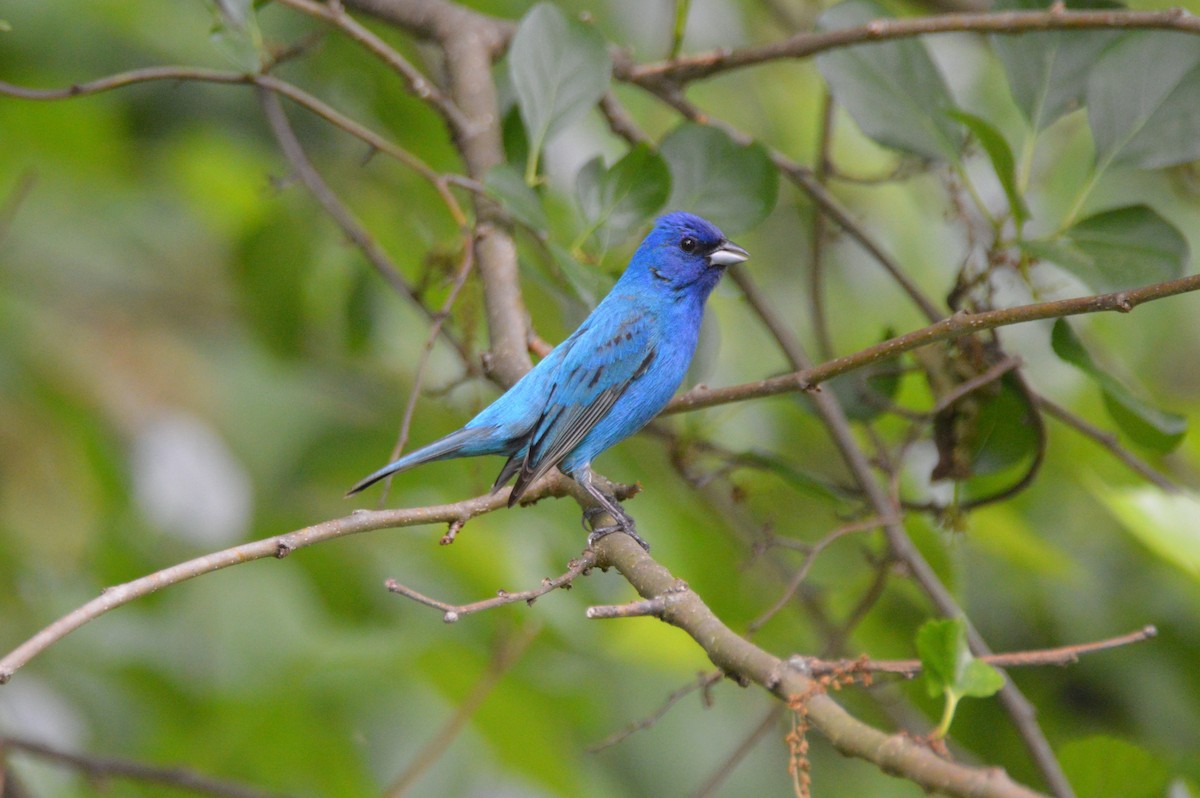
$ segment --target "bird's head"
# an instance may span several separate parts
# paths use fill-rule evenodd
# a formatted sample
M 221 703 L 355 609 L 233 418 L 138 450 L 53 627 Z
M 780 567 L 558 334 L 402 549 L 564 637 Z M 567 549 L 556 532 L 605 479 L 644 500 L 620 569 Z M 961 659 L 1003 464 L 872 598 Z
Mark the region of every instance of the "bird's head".
M 715 225 L 695 215 L 684 212 L 674 212 L 660 217 L 635 254 L 629 270 L 650 284 L 681 290 L 690 288 L 700 290 L 705 297 L 722 275 L 726 267 L 747 260 L 750 256 L 743 248 L 729 241 Z

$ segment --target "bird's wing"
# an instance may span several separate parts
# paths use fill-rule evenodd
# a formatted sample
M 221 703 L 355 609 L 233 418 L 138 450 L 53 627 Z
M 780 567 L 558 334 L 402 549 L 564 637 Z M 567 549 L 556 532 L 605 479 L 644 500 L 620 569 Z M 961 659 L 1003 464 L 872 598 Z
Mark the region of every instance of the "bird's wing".
M 656 351 L 651 317 L 644 312 L 635 311 L 615 320 L 595 319 L 583 330 L 556 371 L 556 379 L 542 413 L 530 435 L 529 444 L 509 500 L 510 505 L 518 500 L 527 487 L 554 467 L 581 442 L 632 384 L 645 373 L 655 359 Z

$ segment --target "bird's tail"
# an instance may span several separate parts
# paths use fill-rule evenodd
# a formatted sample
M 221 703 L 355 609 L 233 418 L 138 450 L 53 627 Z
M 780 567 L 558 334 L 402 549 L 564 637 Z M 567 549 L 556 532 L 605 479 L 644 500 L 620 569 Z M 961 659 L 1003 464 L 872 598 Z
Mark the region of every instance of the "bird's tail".
M 348 497 L 393 474 L 404 471 L 428 462 L 458 456 L 469 444 L 478 442 L 492 434 L 493 430 L 487 427 L 461 429 L 410 453 L 385 466 L 356 483 L 345 495 Z

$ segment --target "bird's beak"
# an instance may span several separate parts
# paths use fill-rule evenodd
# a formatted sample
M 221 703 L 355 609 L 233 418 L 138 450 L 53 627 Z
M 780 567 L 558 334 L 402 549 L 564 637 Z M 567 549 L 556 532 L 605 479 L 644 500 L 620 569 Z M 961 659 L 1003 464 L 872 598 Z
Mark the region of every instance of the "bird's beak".
M 718 247 L 709 254 L 708 261 L 711 266 L 726 267 L 745 261 L 750 257 L 749 253 L 741 247 L 727 240 L 721 243 Z

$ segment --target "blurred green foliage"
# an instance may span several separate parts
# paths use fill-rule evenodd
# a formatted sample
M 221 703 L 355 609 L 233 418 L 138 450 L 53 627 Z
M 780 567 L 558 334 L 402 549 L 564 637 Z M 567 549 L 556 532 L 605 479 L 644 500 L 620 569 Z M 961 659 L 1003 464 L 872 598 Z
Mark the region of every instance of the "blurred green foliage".
M 0 96 L 0 649 L 7 651 L 101 589 L 212 550 L 347 514 L 344 488 L 387 460 L 428 334 L 428 319 L 381 280 L 288 171 L 248 87 L 162 82 L 44 104 Z M 449 548 L 430 527 L 378 532 L 211 574 L 118 609 L 59 642 L 0 689 L 0 731 L 74 750 L 174 765 L 299 796 L 377 794 L 410 766 L 515 639 L 529 645 L 415 786 L 412 795 L 691 795 L 774 707 L 772 699 L 726 682 L 683 700 L 652 728 L 596 754 L 587 749 L 657 709 L 669 694 L 712 666 L 684 634 L 652 621 L 586 622 L 586 606 L 630 600 L 629 586 L 613 574 L 592 573 L 569 590 L 444 625 L 438 613 L 384 592 L 388 576 L 451 603 L 527 588 L 562 570 L 584 543 L 573 503 L 549 501 L 472 521 Z M 830 187 L 931 297 L 946 297 L 975 244 L 959 212 L 964 193 L 951 168 L 913 158 L 958 159 L 993 207 L 1024 200 L 1006 234 L 1021 262 L 996 292 L 1008 304 L 1099 290 L 1065 248 L 1078 244 L 1093 261 L 1112 255 L 1094 235 L 1144 207 L 1136 232 L 1154 257 L 1155 279 L 1193 269 L 1200 238 L 1194 142 L 1163 141 L 1154 116 L 1175 124 L 1195 83 L 1195 37 L 1161 50 L 1150 32 L 1125 41 L 1101 79 L 1064 86 L 1030 60 L 1049 39 L 944 37 L 890 44 L 886 86 L 862 49 L 731 73 L 693 86 L 688 99 L 803 164 L 817 158 L 824 75 L 839 97 L 830 156 L 844 176 Z M 1129 762 L 1149 796 L 1200 784 L 1200 585 L 1195 568 L 1196 517 L 1156 493 L 1095 443 L 1050 420 L 1047 458 L 1036 484 L 1015 498 L 943 525 L 909 514 L 908 531 L 996 650 L 1032 649 L 1102 638 L 1154 623 L 1161 633 L 1151 642 L 1014 675 L 1084 796 L 1105 794 L 1098 762 Z M 616 95 L 663 151 L 630 161 L 594 111 L 529 148 L 514 111 L 506 128 L 511 172 L 489 175 L 488 186 L 526 227 L 518 233 L 527 305 L 542 338 L 561 340 L 625 261 L 640 231 L 629 210 L 696 202 L 737 229 L 753 275 L 803 341 L 810 341 L 811 202 L 778 178 L 761 143 L 741 148 L 713 129 L 689 125 L 636 89 L 616 84 Z M 770 533 L 812 544 L 856 507 L 836 452 L 803 398 L 787 397 L 715 408 L 662 422 L 681 442 L 710 441 L 743 457 L 728 475 L 720 457 L 645 433 L 602 458 L 600 471 L 646 488 L 630 505 L 657 556 L 738 630 L 776 600 L 803 554 L 756 547 Z M 1088 343 L 1085 372 L 1054 356 L 1049 321 L 1002 331 L 1035 386 L 1194 489 L 1200 452 L 1194 432 L 1169 453 L 1125 436 L 1130 424 L 1104 410 L 1113 385 L 1140 385 L 1132 414 L 1167 408 L 1195 422 L 1200 401 L 1200 333 L 1194 294 L 1072 324 Z M 4 8 L 0 80 L 53 88 L 151 64 L 233 67 L 200 2 L 100 2 L 26 3 Z M 289 115 L 316 166 L 433 309 L 447 297 L 461 251 L 455 226 L 433 189 L 417 175 L 292 106 Z M 267 48 L 307 41 L 308 50 L 276 71 L 444 171 L 462 171 L 441 119 L 352 43 L 286 9 L 267 4 L 256 15 Z M 881 541 L 854 534 L 821 552 L 796 601 L 754 636 L 776 654 L 821 653 L 876 580 Z M 925 322 L 862 249 L 843 236 L 826 245 L 826 313 L 838 354 Z M 735 288 L 725 284 L 714 297 L 692 381 L 726 386 L 789 370 Z M 455 428 L 496 394 L 441 343 L 434 347 L 410 441 L 419 445 Z M 908 580 L 894 575 L 836 653 L 908 658 L 931 606 Z M 1038 783 L 1020 741 L 994 700 L 960 704 L 951 735 L 963 758 L 1002 765 L 1023 782 Z M 595 31 L 646 61 L 667 53 L 674 23 L 668 7 L 617 1 L 561 4 L 568 15 L 587 9 Z M 692 4 L 684 52 L 777 39 L 785 33 L 766 3 Z M 389 504 L 451 502 L 487 491 L 497 463 L 463 461 L 429 465 L 396 481 Z M 871 692 L 839 695 L 853 712 L 882 727 L 929 731 L 942 709 L 919 685 L 890 683 Z M 920 789 L 843 758 L 814 736 L 813 771 L 817 796 L 917 796 Z M 728 775 L 720 795 L 781 795 L 788 791 L 783 721 Z M 1149 51 L 1179 73 L 1132 132 L 1119 126 L 1135 70 L 1118 68 Z M 92 795 L 93 784 L 16 753 L 11 772 L 37 796 Z M 906 360 L 872 381 L 884 402 L 926 408 L 935 397 Z M 468 282 L 448 326 L 476 354 L 487 346 L 480 288 Z M 932 445 L 914 448 L 902 488 L 921 500 L 940 495 L 926 480 L 936 457 Z M 1098 39 L 1052 34 L 1066 64 L 1095 57 Z M 863 405 L 854 415 L 891 440 L 908 427 Z M 884 12 L 857 1 L 824 18 L 830 28 Z M 530 3 L 495 0 L 473 6 L 516 21 Z M 175 487 L 144 492 L 146 470 L 177 468 Z M 209 519 L 214 507 L 243 506 L 241 513 L 194 529 L 171 518 Z M 418 64 L 422 53 L 402 33 L 371 26 Z M 914 99 L 903 116 L 881 117 L 880 96 Z M 107 795 L 155 795 L 161 788 L 113 781 Z M 1146 259 L 1133 257 L 1119 278 L 1140 284 Z M 521 181 L 544 143 L 538 189 Z M 635 165 L 654 180 L 640 195 L 627 182 Z M 170 447 L 177 429 L 191 430 L 196 449 Z M 1022 441 L 1007 461 L 1024 463 L 1034 442 Z M 970 130 L 983 148 L 957 149 Z M 1099 169 L 1091 131 L 1103 131 Z

